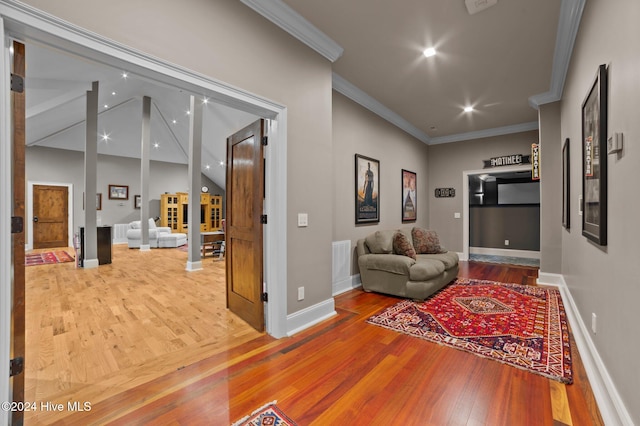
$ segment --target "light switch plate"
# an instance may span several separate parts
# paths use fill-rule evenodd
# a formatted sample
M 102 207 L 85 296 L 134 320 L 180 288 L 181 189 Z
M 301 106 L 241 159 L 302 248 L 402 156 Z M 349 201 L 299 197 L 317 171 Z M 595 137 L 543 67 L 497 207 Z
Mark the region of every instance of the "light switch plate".
M 306 213 L 299 213 L 298 216 L 298 227 L 307 227 L 308 225 L 308 214 Z

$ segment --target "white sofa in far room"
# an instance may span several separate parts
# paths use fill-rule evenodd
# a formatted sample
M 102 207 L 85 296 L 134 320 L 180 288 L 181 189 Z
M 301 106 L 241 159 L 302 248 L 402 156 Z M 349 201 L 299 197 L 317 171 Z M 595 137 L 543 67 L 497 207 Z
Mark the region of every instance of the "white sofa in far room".
M 151 248 L 173 248 L 181 246 L 187 243 L 187 236 L 183 233 L 172 233 L 170 227 L 157 227 L 154 220 L 150 217 L 149 222 L 149 244 Z M 141 221 L 134 221 L 129 224 L 129 228 L 126 234 L 129 248 L 140 248 L 142 238 Z

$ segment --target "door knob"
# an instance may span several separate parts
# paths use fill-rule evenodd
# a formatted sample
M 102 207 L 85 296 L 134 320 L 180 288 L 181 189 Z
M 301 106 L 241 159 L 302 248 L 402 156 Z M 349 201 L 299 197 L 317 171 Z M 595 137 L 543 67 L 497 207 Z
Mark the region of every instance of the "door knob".
M 39 220 L 37 216 L 34 216 L 33 220 L 34 222 L 38 222 L 38 220 Z

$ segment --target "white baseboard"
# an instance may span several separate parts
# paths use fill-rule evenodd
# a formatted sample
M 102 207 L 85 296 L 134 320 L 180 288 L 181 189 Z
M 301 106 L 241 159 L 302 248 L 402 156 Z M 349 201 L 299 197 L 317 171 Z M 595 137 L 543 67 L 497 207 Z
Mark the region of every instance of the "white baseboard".
M 88 269 L 97 268 L 99 265 L 99 260 L 97 259 L 84 259 L 83 262 L 83 268 Z
M 539 272 L 539 276 L 537 280 L 537 284 L 550 285 L 558 286 L 565 285 L 564 282 L 563 276 L 559 274 Z
M 296 312 L 287 316 L 287 336 L 291 336 L 297 333 L 337 314 L 335 308 L 334 299 L 331 298 L 324 301 Z
M 567 316 L 570 323 L 575 341 L 601 415 L 605 425 L 613 425 L 634 426 L 633 421 L 622 400 L 592 340 L 587 327 L 582 320 L 576 305 L 567 286 L 563 276 L 555 274 L 545 274 L 545 281 L 547 276 L 558 276 L 560 282 L 558 286 L 561 293 Z
M 469 254 L 476 254 L 497 256 L 501 256 L 516 257 L 525 258 L 540 259 L 540 251 L 521 250 L 503 249 L 495 248 L 469 247 Z
M 361 286 L 360 276 L 361 275 L 357 274 L 335 283 L 333 283 L 333 291 L 332 296 L 336 296 Z
M 186 267 L 186 271 L 194 271 L 201 270 L 203 269 L 202 262 L 203 261 L 198 261 L 190 262 L 192 261 L 187 261 Z
M 464 252 L 456 252 L 459 258 L 459 260 L 464 261 L 468 261 L 469 259 L 464 254 Z

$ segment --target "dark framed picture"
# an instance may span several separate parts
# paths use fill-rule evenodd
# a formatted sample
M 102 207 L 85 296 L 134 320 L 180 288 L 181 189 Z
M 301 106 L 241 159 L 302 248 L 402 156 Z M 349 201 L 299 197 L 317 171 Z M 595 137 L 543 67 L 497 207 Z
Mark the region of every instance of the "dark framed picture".
M 124 185 L 114 185 L 110 184 L 108 185 L 109 193 L 109 199 L 123 200 L 127 200 L 129 199 L 128 190 L 128 186 Z
M 570 141 L 567 137 L 562 149 L 562 158 L 563 174 L 562 181 L 563 179 L 562 218 L 562 223 L 565 229 L 570 230 L 570 201 L 571 197 L 570 192 Z
M 412 222 L 417 220 L 417 203 L 416 180 L 416 173 L 402 169 L 402 198 L 401 202 L 402 212 L 402 222 Z
M 607 245 L 607 112 L 607 65 L 600 65 L 595 78 L 582 105 L 582 199 L 583 204 L 582 227 L 582 235 L 602 246 Z
M 380 164 L 378 160 L 357 154 L 355 154 L 355 224 L 370 223 L 378 223 L 380 219 L 379 203 L 380 197 L 380 188 L 379 184 L 380 178 Z
M 140 209 L 141 207 L 141 195 L 134 195 L 134 209 Z

